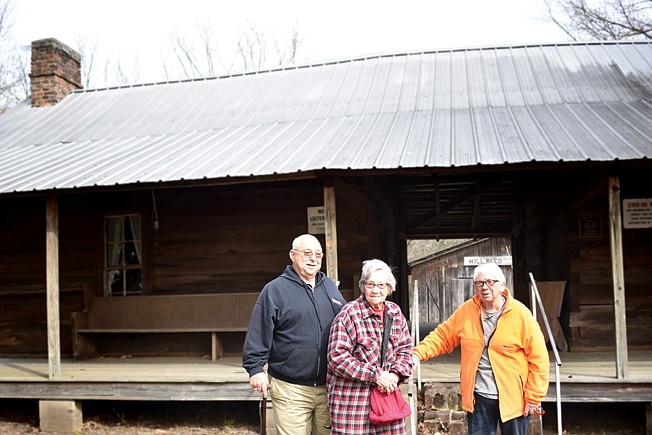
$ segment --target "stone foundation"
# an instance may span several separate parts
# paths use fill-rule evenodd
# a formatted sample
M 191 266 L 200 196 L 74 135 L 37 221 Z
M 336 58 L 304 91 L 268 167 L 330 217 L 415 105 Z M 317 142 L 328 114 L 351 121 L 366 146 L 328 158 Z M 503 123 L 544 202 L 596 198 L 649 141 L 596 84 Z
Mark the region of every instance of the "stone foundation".
M 466 414 L 462 409 L 462 400 L 458 384 L 429 383 L 422 385 L 422 389 L 418 395 L 418 435 L 432 435 L 445 434 L 464 435 L 468 433 Z M 527 431 L 528 435 L 538 435 L 542 433 L 542 418 L 538 415 L 532 415 Z

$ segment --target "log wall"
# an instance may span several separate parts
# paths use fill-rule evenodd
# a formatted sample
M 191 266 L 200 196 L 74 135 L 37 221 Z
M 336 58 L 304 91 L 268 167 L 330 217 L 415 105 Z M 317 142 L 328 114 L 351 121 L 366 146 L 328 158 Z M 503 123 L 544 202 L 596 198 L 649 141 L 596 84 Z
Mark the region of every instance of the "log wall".
M 615 350 L 614 298 L 609 240 L 607 174 L 591 175 L 576 173 L 571 175 L 558 174 L 544 183 L 530 186 L 527 196 L 527 228 L 525 237 L 518 242 L 521 247 L 525 244 L 528 271 L 532 271 L 538 281 L 566 280 L 567 284 L 560 320 L 571 351 L 600 350 Z M 652 229 L 623 229 L 623 254 L 625 274 L 625 297 L 628 347 L 636 349 L 646 349 L 652 347 L 652 295 L 649 291 L 648 276 L 652 266 Z M 621 199 L 650 197 L 644 181 L 626 174 L 621 177 Z M 581 179 L 581 184 L 572 182 Z
M 307 231 L 307 207 L 323 205 L 323 181 L 314 180 L 304 182 L 165 189 L 133 191 L 59 194 L 59 241 L 62 356 L 71 355 L 70 313 L 83 310 L 93 298 L 103 296 L 104 216 L 111 214 L 140 213 L 142 217 L 144 280 L 144 295 L 259 292 L 266 283 L 280 274 L 290 262 L 289 252 L 293 238 Z M 45 197 L 3 199 L 0 208 L 11 211 L 0 216 L 0 355 L 18 354 L 47 355 L 45 280 Z M 340 287 L 350 298 L 363 260 L 368 256 L 367 241 L 369 228 L 364 210 L 338 198 L 338 238 Z M 154 228 L 154 204 L 159 223 L 158 229 Z M 177 343 L 171 343 L 168 348 L 177 350 Z M 317 236 L 325 247 L 324 235 Z M 183 345 L 184 336 L 177 340 Z M 326 271 L 325 258 L 322 270 Z

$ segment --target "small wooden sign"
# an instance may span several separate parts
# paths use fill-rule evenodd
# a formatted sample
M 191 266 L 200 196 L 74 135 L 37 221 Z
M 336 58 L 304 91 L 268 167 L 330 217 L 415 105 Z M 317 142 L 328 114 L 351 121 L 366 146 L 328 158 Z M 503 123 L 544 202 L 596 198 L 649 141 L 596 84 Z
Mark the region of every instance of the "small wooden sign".
M 600 212 L 579 212 L 579 234 L 580 238 L 602 238 L 602 233 L 601 216 Z
M 309 234 L 325 234 L 325 215 L 324 206 L 317 206 L 315 207 L 307 207 L 308 231 Z
M 512 266 L 512 256 L 471 256 L 469 257 L 464 257 L 464 266 L 476 266 L 489 263 L 494 263 L 500 266 Z

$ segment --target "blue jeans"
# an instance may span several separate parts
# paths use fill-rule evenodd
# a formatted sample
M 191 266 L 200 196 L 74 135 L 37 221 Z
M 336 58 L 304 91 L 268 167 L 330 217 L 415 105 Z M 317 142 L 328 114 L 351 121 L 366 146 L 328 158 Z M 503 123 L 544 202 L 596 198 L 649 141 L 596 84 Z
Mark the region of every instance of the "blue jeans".
M 499 423 L 502 435 L 526 435 L 528 425 L 530 420 L 530 416 L 523 416 L 515 418 L 504 423 L 500 422 L 500 414 L 498 400 L 489 399 L 474 393 L 475 403 L 473 413 L 467 412 L 468 435 L 495 435 Z

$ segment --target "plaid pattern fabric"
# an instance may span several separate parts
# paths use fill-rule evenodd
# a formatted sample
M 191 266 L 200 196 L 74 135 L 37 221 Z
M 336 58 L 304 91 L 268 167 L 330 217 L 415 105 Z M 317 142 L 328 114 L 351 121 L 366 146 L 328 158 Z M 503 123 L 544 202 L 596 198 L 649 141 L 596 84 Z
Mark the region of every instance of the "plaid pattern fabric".
M 404 419 L 384 425 L 375 426 L 369 421 L 370 395 L 374 380 L 380 375 L 380 355 L 382 340 L 382 327 L 380 317 L 375 314 L 362 295 L 360 298 L 347 304 L 334 319 L 331 329 L 328 352 L 327 395 L 332 426 L 332 434 L 406 434 Z M 407 323 L 398 306 L 392 302 L 386 301 L 385 321 L 392 321 L 392 326 L 383 365 L 385 369 L 398 374 L 403 378 L 408 377 L 412 372 L 411 359 L 412 341 L 408 330 Z

